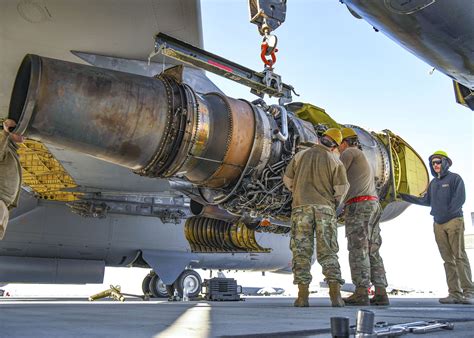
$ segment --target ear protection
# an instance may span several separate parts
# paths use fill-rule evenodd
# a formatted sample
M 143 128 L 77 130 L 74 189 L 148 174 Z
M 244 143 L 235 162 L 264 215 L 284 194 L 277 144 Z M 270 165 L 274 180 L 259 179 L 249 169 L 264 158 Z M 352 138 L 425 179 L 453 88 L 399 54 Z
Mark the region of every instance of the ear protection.
M 360 143 L 357 137 L 347 137 L 349 138 L 345 138 L 344 141 L 350 146 L 355 146 L 359 147 L 360 145 Z
M 321 144 L 323 144 L 325 146 L 330 148 L 337 147 L 337 144 L 333 141 L 326 137 L 322 137 L 320 140 Z

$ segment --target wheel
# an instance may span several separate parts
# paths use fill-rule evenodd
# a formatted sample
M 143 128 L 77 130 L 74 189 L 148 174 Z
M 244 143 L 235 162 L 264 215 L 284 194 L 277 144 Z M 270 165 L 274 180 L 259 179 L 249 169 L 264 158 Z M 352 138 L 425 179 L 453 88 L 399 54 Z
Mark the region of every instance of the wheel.
M 149 287 L 151 295 L 156 298 L 167 298 L 168 296 L 168 292 L 166 286 L 162 281 L 156 273 L 151 279 L 149 283 Z
M 172 285 L 167 285 L 165 286 L 169 297 L 172 297 L 174 294 L 174 284 L 170 284 Z
M 180 297 L 183 297 L 183 291 L 186 287 L 188 298 L 195 298 L 200 294 L 202 281 L 200 275 L 196 271 L 192 270 L 184 270 L 181 274 L 177 280 L 174 285 L 176 288 Z
M 150 286 L 149 288 L 150 282 L 154 274 L 152 273 L 150 273 L 144 277 L 142 284 L 142 290 L 144 295 L 151 295 Z

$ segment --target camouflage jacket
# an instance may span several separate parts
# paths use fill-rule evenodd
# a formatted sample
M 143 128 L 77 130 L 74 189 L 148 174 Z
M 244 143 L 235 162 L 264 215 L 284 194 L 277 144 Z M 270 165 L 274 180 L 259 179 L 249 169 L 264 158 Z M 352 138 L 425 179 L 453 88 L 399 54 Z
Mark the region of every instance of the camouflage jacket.
M 292 208 L 308 205 L 324 205 L 335 209 L 344 198 L 349 188 L 349 184 L 347 180 L 346 171 L 342 163 L 337 156 L 326 147 L 322 145 L 315 145 L 314 147 L 301 151 L 295 155 L 286 168 L 284 181 L 292 192 L 293 201 Z
M 0 200 L 4 201 L 8 208 L 10 209 L 17 206 L 18 201 L 21 188 L 21 168 L 19 158 L 17 152 L 18 147 L 12 140 L 11 142 L 9 135 L 4 131 L 0 131 Z

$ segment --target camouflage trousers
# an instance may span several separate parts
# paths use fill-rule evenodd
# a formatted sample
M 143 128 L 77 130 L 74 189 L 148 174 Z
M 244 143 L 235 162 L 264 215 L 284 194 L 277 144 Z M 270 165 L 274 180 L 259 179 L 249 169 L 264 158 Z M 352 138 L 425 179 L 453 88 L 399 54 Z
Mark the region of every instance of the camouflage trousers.
M 387 281 L 383 261 L 379 253 L 379 250 L 382 243 L 379 222 L 382 210 L 378 201 L 362 201 L 360 202 L 352 203 L 345 207 L 345 223 L 346 235 L 348 243 L 349 259 L 352 281 L 356 287 L 369 287 L 371 281 L 374 286 L 387 287 Z
M 305 206 L 297 207 L 292 210 L 291 223 L 291 231 L 290 248 L 293 254 L 292 269 L 294 276 L 293 284 L 308 284 L 312 281 L 311 268 L 314 250 L 314 235 L 316 232 L 316 246 L 317 260 L 322 267 L 322 271 L 325 278 L 326 282 L 338 282 L 344 285 L 344 281 L 341 277 L 340 267 L 337 254 L 339 250 L 337 239 L 337 226 L 335 210 L 329 206 L 315 205 L 309 205 Z

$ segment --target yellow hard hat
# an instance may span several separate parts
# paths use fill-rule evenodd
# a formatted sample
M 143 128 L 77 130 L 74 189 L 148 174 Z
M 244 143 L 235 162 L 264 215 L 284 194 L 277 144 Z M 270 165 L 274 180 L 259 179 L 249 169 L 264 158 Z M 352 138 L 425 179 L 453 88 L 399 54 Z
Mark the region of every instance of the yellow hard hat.
M 450 166 L 452 165 L 452 160 L 451 160 L 446 152 L 442 150 L 437 150 L 429 157 L 429 161 L 431 161 L 432 158 L 437 157 L 445 157 L 447 160 Z
M 340 129 L 336 128 L 329 128 L 324 132 L 323 136 L 327 136 L 331 138 L 337 145 L 340 145 L 343 138 Z
M 341 129 L 342 138 L 343 140 L 347 138 L 353 137 L 357 137 L 357 133 L 351 128 L 350 128 L 345 127 Z

